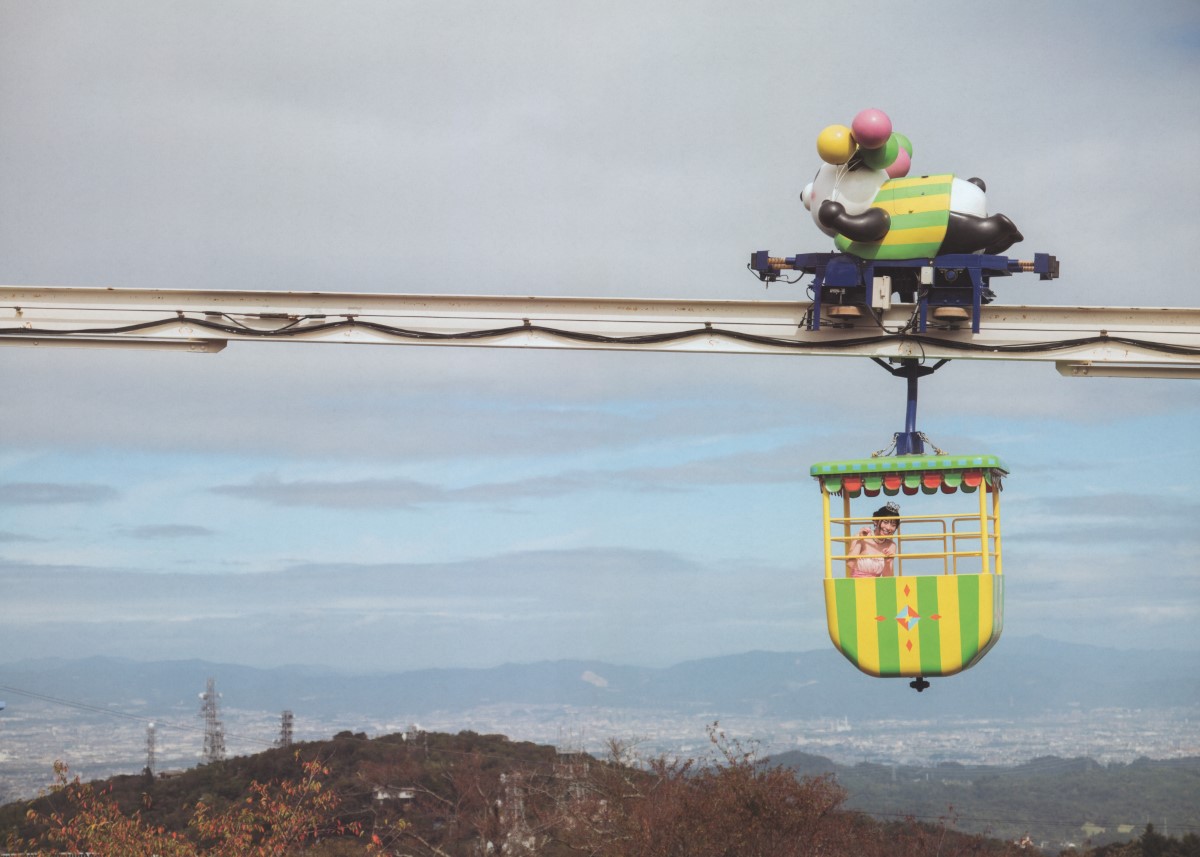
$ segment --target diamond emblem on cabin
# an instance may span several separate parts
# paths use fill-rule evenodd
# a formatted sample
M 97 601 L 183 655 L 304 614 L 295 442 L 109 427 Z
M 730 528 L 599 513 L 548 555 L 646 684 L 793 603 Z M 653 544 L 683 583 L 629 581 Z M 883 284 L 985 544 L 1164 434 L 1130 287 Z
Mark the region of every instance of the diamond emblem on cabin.
M 926 617 L 922 617 L 912 606 L 908 605 L 894 617 L 900 626 L 907 631 L 913 631 L 921 620 L 923 618 L 931 621 L 935 621 L 941 618 L 940 614 L 931 614 Z M 889 617 L 881 616 L 875 616 L 876 621 L 885 621 Z M 911 640 L 907 646 L 911 651 Z

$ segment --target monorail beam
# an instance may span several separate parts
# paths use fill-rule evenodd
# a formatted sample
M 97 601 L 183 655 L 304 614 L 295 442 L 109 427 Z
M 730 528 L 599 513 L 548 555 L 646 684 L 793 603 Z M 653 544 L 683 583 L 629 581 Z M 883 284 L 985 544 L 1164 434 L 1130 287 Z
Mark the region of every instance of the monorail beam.
M 362 293 L 0 286 L 0 345 L 169 348 L 206 352 L 219 351 L 227 342 L 278 341 L 693 352 L 899 358 L 1008 360 L 1053 362 L 1069 376 L 1118 375 L 1200 377 L 1200 308 L 983 306 L 980 332 L 973 335 L 968 324 L 933 320 L 925 334 L 912 333 L 915 305 L 895 302 L 886 310 L 823 319 L 819 331 L 810 330 L 810 303 L 790 301 L 440 295 Z

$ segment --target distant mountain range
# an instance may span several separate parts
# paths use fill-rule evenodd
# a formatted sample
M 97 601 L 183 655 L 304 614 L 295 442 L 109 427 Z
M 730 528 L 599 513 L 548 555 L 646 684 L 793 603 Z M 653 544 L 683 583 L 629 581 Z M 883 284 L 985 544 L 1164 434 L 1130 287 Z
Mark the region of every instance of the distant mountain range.
M 738 714 L 797 717 L 865 717 L 916 718 L 932 716 L 1026 716 L 1076 705 L 1084 707 L 1164 708 L 1200 706 L 1200 660 L 1193 653 L 1129 651 L 1066 644 L 1035 637 L 1005 639 L 980 665 L 958 676 L 933 680 L 932 688 L 918 695 L 902 680 L 879 680 L 862 675 L 832 649 L 797 653 L 756 652 L 684 662 L 667 668 L 628 667 L 595 661 L 558 661 L 503 665 L 486 669 L 444 669 L 360 675 L 302 666 L 263 669 L 198 661 L 140 662 L 109 658 L 28 660 L 0 665 L 0 685 L 101 707 L 141 701 L 150 709 L 193 706 L 208 677 L 215 676 L 226 707 L 267 711 L 291 709 L 321 716 L 355 715 L 377 717 L 413 716 L 500 703 L 587 706 L 711 714 L 716 717 Z

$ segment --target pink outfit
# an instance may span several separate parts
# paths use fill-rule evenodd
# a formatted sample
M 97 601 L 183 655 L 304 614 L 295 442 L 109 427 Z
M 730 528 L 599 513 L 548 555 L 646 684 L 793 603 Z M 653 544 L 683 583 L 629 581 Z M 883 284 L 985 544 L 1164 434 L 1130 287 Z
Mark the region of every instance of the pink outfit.
M 881 577 L 886 567 L 887 560 L 882 557 L 861 557 L 853 560 L 853 566 L 848 577 L 859 578 Z
M 884 576 L 891 570 L 892 557 L 895 553 L 895 543 L 889 539 L 881 540 L 870 538 L 855 541 L 852 547 L 860 545 L 862 553 L 869 554 L 885 554 L 885 556 L 852 556 L 848 563 L 848 576 L 854 578 L 876 578 Z

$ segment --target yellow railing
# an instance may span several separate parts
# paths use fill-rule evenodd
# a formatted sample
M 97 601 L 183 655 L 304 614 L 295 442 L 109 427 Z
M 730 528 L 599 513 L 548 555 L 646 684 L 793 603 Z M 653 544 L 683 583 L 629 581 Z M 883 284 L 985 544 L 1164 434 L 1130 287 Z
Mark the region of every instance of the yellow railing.
M 902 515 L 901 530 L 891 537 L 898 545 L 893 564 L 897 576 L 904 576 L 906 563 L 910 574 L 927 572 L 930 561 L 940 561 L 942 574 L 1002 572 L 998 507 L 993 514 Z M 825 538 L 826 577 L 832 576 L 834 562 L 844 565 L 851 557 L 848 552 L 850 544 L 858 538 L 857 529 L 874 523 L 871 517 L 831 516 L 826 496 L 825 511 L 826 521 Z M 862 553 L 853 558 L 882 558 L 887 555 L 877 553 Z M 911 532 L 922 527 L 929 528 L 924 532 Z

